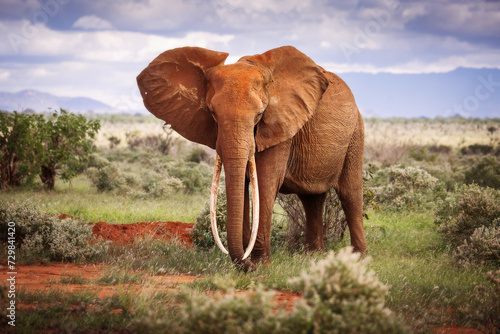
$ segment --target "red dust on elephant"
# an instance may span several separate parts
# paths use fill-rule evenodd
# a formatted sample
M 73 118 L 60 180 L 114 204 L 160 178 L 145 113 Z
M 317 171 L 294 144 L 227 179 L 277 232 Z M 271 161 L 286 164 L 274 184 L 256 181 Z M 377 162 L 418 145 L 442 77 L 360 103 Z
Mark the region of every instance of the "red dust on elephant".
M 364 137 L 363 122 L 350 89 L 338 76 L 323 69 L 294 47 L 285 46 L 257 55 L 244 57 L 234 64 L 223 65 L 228 54 L 195 47 L 178 48 L 166 51 L 153 60 L 137 77 L 138 86 L 147 109 L 189 140 L 209 146 L 217 152 L 211 198 L 211 205 L 214 210 L 220 171 L 224 166 L 227 198 L 227 251 L 221 243 L 213 219 L 212 226 L 218 247 L 229 255 L 234 263 L 245 270 L 254 270 L 256 264 L 270 259 L 270 241 L 273 207 L 278 192 L 298 194 L 306 213 L 306 248 L 311 251 L 324 249 L 322 216 L 327 192 L 332 187 L 336 190 L 346 215 L 352 245 L 355 251 L 364 252 L 367 247 L 363 228 L 362 203 L 363 196 L 362 177 Z M 249 184 L 252 186 L 252 207 L 250 203 Z M 253 221 L 250 225 L 250 206 L 253 211 Z

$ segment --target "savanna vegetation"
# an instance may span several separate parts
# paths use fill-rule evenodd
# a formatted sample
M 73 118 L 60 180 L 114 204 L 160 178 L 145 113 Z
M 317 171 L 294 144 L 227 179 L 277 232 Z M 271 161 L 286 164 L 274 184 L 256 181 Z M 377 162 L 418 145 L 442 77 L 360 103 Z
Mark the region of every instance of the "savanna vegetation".
M 57 261 L 107 265 L 108 269 L 93 283 L 97 285 L 140 284 L 140 292 L 119 291 L 111 297 L 99 298 L 91 291 L 63 293 L 54 289 L 47 291 L 17 291 L 17 302 L 36 303 L 36 308 L 16 310 L 17 331 L 114 332 L 225 333 L 243 332 L 316 333 L 377 333 L 434 332 L 449 326 L 474 328 L 486 333 L 497 333 L 500 326 L 500 120 L 454 119 L 365 119 L 365 226 L 370 255 L 362 259 L 345 248 L 350 244 L 342 211 L 334 192 L 329 196 L 325 219 L 327 253 L 306 254 L 301 247 L 303 216 L 299 202 L 294 196 L 280 197 L 274 211 L 272 266 L 261 266 L 253 273 L 239 273 L 215 246 L 209 229 L 208 200 L 214 156 L 213 151 L 186 141 L 151 116 L 110 116 L 81 118 L 61 111 L 48 116 L 32 115 L 25 119 L 18 115 L 0 114 L 0 141 L 2 168 L 0 207 L 1 264 L 5 265 L 10 245 L 15 244 L 16 266 Z M 122 224 L 157 220 L 196 222 L 193 232 L 194 247 L 146 238 L 126 247 L 114 246 L 102 240 L 93 240 L 89 222 L 103 221 Z M 198 279 L 175 290 L 154 290 L 154 277 L 166 275 L 197 275 Z M 291 310 L 275 309 L 270 300 L 276 291 L 294 292 L 302 296 Z M 41 176 L 47 157 L 61 157 L 54 165 L 52 187 Z M 223 193 L 218 200 L 217 217 L 221 236 L 224 242 L 225 203 Z M 15 241 L 7 242 L 8 223 L 16 222 Z M 3 169 L 6 161 L 17 174 L 15 183 Z M 5 310 L 2 306 L 0 325 L 7 329 Z M 5 285 L 0 291 L 2 303 L 8 301 Z M 79 283 L 82 278 L 74 277 L 66 283 Z M 78 139 L 66 145 L 75 131 Z M 63 212 L 73 218 L 58 219 Z M 65 153 L 55 154 L 55 147 Z M 54 137 L 62 144 L 54 145 Z

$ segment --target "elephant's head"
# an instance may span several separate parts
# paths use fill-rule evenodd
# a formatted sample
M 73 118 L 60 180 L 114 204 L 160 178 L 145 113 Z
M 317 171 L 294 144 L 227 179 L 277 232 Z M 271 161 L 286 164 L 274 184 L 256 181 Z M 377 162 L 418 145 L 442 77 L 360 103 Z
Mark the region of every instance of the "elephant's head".
M 254 157 L 255 153 L 276 145 L 293 137 L 312 116 L 328 83 L 323 70 L 305 55 L 292 47 L 277 48 L 260 55 L 243 57 L 236 64 L 223 65 L 228 54 L 195 47 L 186 47 L 166 51 L 153 60 L 137 78 L 139 88 L 147 109 L 157 117 L 163 120 L 185 138 L 216 149 L 217 157 L 211 201 L 214 206 L 220 167 L 223 163 L 226 176 L 228 249 L 233 262 L 247 267 L 254 265 L 244 258 L 250 253 L 256 233 L 255 227 L 248 250 L 244 253 L 242 233 L 245 181 L 247 169 L 251 180 L 256 180 Z M 258 205 L 256 181 L 253 185 L 254 210 Z M 258 223 L 258 208 L 254 214 L 254 228 Z

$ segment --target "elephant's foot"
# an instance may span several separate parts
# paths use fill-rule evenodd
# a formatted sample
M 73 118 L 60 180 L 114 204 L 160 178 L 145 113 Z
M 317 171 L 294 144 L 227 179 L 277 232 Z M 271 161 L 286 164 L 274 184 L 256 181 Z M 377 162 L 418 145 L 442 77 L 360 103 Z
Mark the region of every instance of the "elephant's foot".
M 244 272 L 251 272 L 256 270 L 257 268 L 257 266 L 251 261 L 247 259 L 245 259 L 245 260 L 237 262 L 235 262 L 236 267 L 240 270 Z
M 306 252 L 310 253 L 317 252 L 323 252 L 325 249 L 324 243 L 322 239 L 321 242 L 306 242 L 305 248 Z
M 353 246 L 353 252 L 356 253 L 360 253 L 362 258 L 363 258 L 368 255 L 368 248 L 366 246 L 361 248 L 359 247 L 357 247 Z

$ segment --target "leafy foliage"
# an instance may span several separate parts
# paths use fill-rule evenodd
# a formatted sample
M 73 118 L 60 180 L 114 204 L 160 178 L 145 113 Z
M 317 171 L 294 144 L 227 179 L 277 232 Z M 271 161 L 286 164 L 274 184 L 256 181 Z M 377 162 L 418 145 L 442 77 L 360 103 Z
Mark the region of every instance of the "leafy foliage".
M 138 131 L 130 132 L 126 132 L 126 140 L 128 145 L 130 149 L 135 150 L 141 148 L 145 148 L 153 150 L 158 152 L 164 155 L 168 155 L 173 147 L 175 140 L 173 133 L 173 129 L 167 126 L 162 126 L 163 133 L 154 135 L 142 136 Z
M 41 116 L 37 115 L 0 112 L 0 147 L 1 151 L 0 170 L 1 175 L 0 189 L 18 186 L 26 179 L 31 180 L 38 172 L 40 167 L 37 163 L 37 159 L 40 148 L 39 142 L 34 134 L 37 132 L 36 125 Z
M 312 265 L 309 273 L 303 272 L 300 278 L 292 281 L 303 290 L 303 300 L 296 305 L 295 313 L 306 314 L 310 317 L 310 331 L 317 333 L 402 333 L 406 331 L 401 323 L 385 305 L 385 298 L 388 288 L 379 281 L 373 272 L 366 269 L 370 259 L 369 257 L 360 260 L 360 253 L 352 253 L 352 247 L 346 247 L 337 253 L 329 252 L 326 258 Z
M 395 209 L 414 208 L 421 206 L 427 201 L 429 193 L 433 190 L 437 182 L 437 179 L 424 170 L 418 167 L 402 167 L 398 165 L 389 167 L 386 171 L 388 178 L 388 184 L 379 189 L 380 193 L 379 200 L 387 206 Z
M 15 222 L 15 231 L 16 241 L 25 261 L 29 259 L 53 261 L 82 261 L 94 259 L 107 251 L 107 244 L 102 242 L 93 240 L 92 227 L 88 222 L 76 220 L 70 218 L 61 220 L 46 213 L 40 212 L 36 206 L 28 202 L 24 203 L 8 203 L 0 208 L 0 234 L 6 234 L 9 222 Z
M 96 121 L 88 121 L 81 115 L 74 115 L 62 109 L 47 117 L 40 115 L 0 113 L 0 144 L 2 152 L 1 166 L 2 172 L 1 188 L 20 185 L 23 179 L 31 180 L 38 174 L 44 185 L 50 190 L 54 188 L 56 175 L 59 173 L 63 180 L 69 180 L 76 176 L 77 172 L 87 160 L 89 155 L 94 149 L 92 141 L 100 127 L 100 123 Z
M 98 191 L 112 191 L 138 198 L 157 197 L 161 197 L 173 195 L 183 191 L 190 193 L 202 192 L 208 189 L 210 176 L 210 172 L 208 166 L 201 164 L 186 164 L 182 162 L 178 164 L 164 163 L 156 159 L 147 159 L 149 168 L 139 175 L 125 171 L 116 163 L 100 163 L 103 161 L 95 160 L 98 165 L 97 167 L 90 167 L 86 170 L 86 174 Z
M 169 168 L 168 171 L 169 175 L 178 179 L 181 180 L 184 185 L 187 192 L 189 193 L 202 192 L 208 190 L 211 184 L 212 168 L 204 163 L 199 164 L 191 162 L 192 163 L 187 163 L 179 162 L 179 163 Z
M 492 224 L 495 226 L 487 227 L 483 226 L 476 228 L 468 240 L 464 240 L 462 245 L 458 246 L 453 255 L 459 264 L 465 266 L 481 264 L 488 264 L 488 263 L 500 266 L 500 217 Z
M 488 228 L 496 225 L 500 216 L 500 190 L 484 188 L 474 184 L 461 187 L 456 193 L 451 193 L 443 200 L 438 203 L 435 213 L 436 218 L 435 222 L 439 225 L 438 231 L 443 235 L 446 240 L 456 247 L 461 244 L 465 240 L 469 240 L 474 231 L 481 226 Z
M 465 180 L 467 184 L 475 183 L 481 186 L 485 187 L 489 187 L 497 189 L 500 189 L 500 161 L 496 158 L 494 156 L 488 155 L 481 160 L 478 165 L 469 169 L 465 173 Z
M 216 247 L 216 244 L 211 230 L 210 209 L 210 205 L 208 201 L 203 212 L 196 218 L 196 223 L 193 229 L 191 237 L 194 243 L 198 248 L 205 249 Z M 225 187 L 219 187 L 217 196 L 216 211 L 216 222 L 220 238 L 223 244 L 227 244 L 227 227 L 226 223 L 227 217 L 227 201 Z
M 76 176 L 76 171 L 80 168 L 82 164 L 88 160 L 88 156 L 94 149 L 91 139 L 95 138 L 95 136 L 100 127 L 100 123 L 96 121 L 87 121 L 84 116 L 72 114 L 62 109 L 59 113 L 55 112 L 49 118 L 40 118 L 38 124 L 38 134 L 42 149 L 39 156 L 39 161 L 41 169 L 40 178 L 49 190 L 53 189 L 57 170 L 61 170 L 60 174 L 63 180 L 69 180 Z
M 476 285 L 474 292 L 468 295 L 467 302 L 462 305 L 458 308 L 458 316 L 462 319 L 466 319 L 471 322 L 480 323 L 483 330 L 483 332 L 494 333 L 498 333 L 500 330 L 500 270 L 488 272 L 486 279 L 492 284 L 488 286 L 480 285 Z
M 286 213 L 287 225 L 288 229 L 286 239 L 288 246 L 294 249 L 299 249 L 304 244 L 305 236 L 306 216 L 302 205 L 297 195 L 287 195 L 279 194 L 277 198 L 277 202 Z M 328 193 L 325 202 L 323 217 L 324 242 L 328 241 L 337 242 L 343 239 L 347 227 L 347 223 L 342 206 L 335 190 L 331 189 Z M 378 211 L 378 206 L 376 193 L 364 183 L 363 188 L 363 206 L 365 218 L 368 218 L 366 212 L 370 207 Z M 373 177 L 371 169 L 367 169 L 364 174 L 364 181 L 367 181 Z
M 273 332 L 292 333 L 405 333 L 406 330 L 399 319 L 383 304 L 388 288 L 378 281 L 373 272 L 367 272 L 368 257 L 359 262 L 359 254 L 352 254 L 352 248 L 345 248 L 337 254 L 330 252 L 325 259 L 311 265 L 309 272 L 305 272 L 299 277 L 290 281 L 303 291 L 303 299 L 296 304 L 292 312 L 281 311 L 273 312 L 271 300 L 273 294 L 265 291 L 259 286 L 252 288 L 243 296 L 236 294 L 234 282 L 224 280 L 219 288 L 225 293 L 209 296 L 189 290 L 183 291 L 176 297 L 177 303 L 183 306 L 172 315 L 166 318 L 165 310 L 152 312 L 135 323 L 136 327 L 149 332 L 190 333 L 269 333 Z

